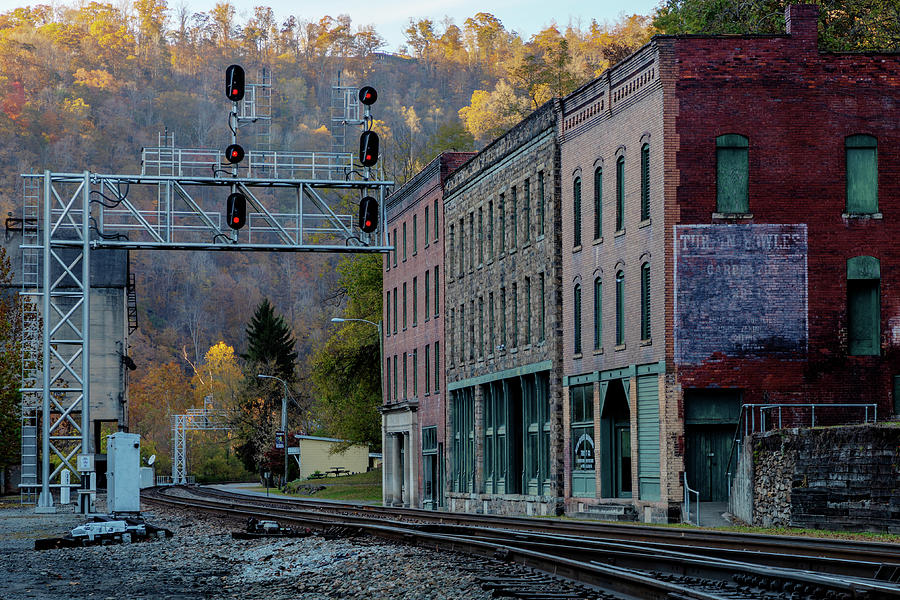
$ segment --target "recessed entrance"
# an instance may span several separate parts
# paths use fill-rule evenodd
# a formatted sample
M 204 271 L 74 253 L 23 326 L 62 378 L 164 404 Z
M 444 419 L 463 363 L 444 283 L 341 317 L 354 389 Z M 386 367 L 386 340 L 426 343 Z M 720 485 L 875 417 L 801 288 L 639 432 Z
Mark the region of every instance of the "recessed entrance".
M 721 502 L 728 499 L 727 478 L 727 467 L 733 439 L 740 413 L 741 399 L 741 390 L 729 389 L 707 390 L 692 389 L 684 391 L 685 421 L 685 467 L 689 486 L 699 492 L 701 501 Z
M 602 477 L 601 496 L 606 497 L 632 498 L 632 490 L 631 430 L 629 405 L 625 393 L 622 380 L 613 380 L 609 382 L 601 416 Z

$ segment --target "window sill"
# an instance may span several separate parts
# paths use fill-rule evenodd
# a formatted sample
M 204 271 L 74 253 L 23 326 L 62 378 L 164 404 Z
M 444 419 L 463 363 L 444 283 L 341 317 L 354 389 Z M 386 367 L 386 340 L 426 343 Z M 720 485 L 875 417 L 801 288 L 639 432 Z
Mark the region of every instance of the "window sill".
M 523 244 L 522 249 L 524 250 L 531 247 L 531 242 L 529 241 L 527 241 Z
M 415 251 L 412 253 L 412 257 L 416 257 L 417 255 L 417 251 Z
M 614 348 L 614 351 L 619 352 L 617 351 L 622 351 L 626 349 L 626 344 L 622 343 L 624 344 L 618 345 L 617 344 Z
M 573 359 L 579 359 L 583 358 L 583 354 L 581 352 L 577 352 L 573 355 Z
M 432 317 L 435 319 L 437 319 L 439 316 L 440 315 L 436 314 Z
M 842 219 L 864 219 L 883 220 L 883 215 L 879 211 L 874 213 L 842 213 Z
M 481 270 L 483 268 L 484 264 L 485 263 L 481 262 L 477 265 L 476 269 Z
M 646 340 L 641 340 L 640 345 L 642 347 L 651 346 L 652 344 L 652 339 L 644 339 Z
M 593 350 L 593 355 L 595 356 L 602 355 L 604 354 L 604 350 L 601 348 Z
M 646 219 L 641 221 L 638 226 L 640 230 L 640 228 L 645 228 L 650 226 L 652 222 L 653 221 L 649 218 Z
M 617 238 L 625 235 L 626 232 L 625 229 L 621 229 L 623 230 L 619 230 L 614 233 L 614 238 Z
M 511 255 L 516 253 L 517 251 L 516 247 L 511 249 L 507 253 Z
M 725 220 L 746 220 L 753 219 L 754 215 L 751 213 L 723 213 L 716 212 L 712 213 L 712 219 Z
M 540 234 L 540 235 L 536 237 L 535 242 L 542 241 L 545 237 L 545 235 L 544 234 Z
M 580 244 L 575 246 L 574 246 L 572 250 L 573 254 L 576 253 L 580 252 L 582 249 L 582 245 Z
M 604 243 L 603 242 L 603 238 L 602 236 L 593 240 L 592 245 L 596 245 Z
M 510 350 L 509 349 L 510 354 L 514 354 L 518 353 L 518 348 L 515 348 L 515 347 Z

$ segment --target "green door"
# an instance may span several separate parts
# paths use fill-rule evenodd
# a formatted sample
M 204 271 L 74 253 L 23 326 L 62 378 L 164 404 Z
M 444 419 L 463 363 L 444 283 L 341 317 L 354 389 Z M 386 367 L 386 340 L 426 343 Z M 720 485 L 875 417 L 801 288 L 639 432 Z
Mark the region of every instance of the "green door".
M 690 426 L 686 427 L 685 446 L 685 456 L 688 485 L 699 492 L 701 501 L 726 501 L 728 496 L 726 470 L 734 432 L 734 425 L 712 425 L 710 426 Z

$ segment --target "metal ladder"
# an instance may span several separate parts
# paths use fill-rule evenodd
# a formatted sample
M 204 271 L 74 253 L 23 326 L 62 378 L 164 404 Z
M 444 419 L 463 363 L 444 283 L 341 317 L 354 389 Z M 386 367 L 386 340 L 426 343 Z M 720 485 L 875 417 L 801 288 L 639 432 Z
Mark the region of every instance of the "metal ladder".
M 38 412 L 41 401 L 42 371 L 41 353 L 42 337 L 42 321 L 39 309 L 40 291 L 39 285 L 42 254 L 42 245 L 39 228 L 39 219 L 42 179 L 26 177 L 23 188 L 22 269 L 22 290 L 20 294 L 22 322 L 22 387 L 24 391 L 22 396 L 21 419 L 21 473 L 20 502 L 33 504 L 36 500 L 38 482 L 37 477 Z
M 136 290 L 135 273 L 129 273 L 129 277 L 127 289 L 127 308 L 128 330 L 129 335 L 133 334 L 138 328 L 138 319 L 136 303 Z

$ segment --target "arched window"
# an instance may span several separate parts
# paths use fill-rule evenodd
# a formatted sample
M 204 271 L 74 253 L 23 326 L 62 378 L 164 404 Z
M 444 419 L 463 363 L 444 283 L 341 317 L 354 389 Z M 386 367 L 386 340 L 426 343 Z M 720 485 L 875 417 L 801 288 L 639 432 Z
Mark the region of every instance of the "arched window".
M 594 350 L 600 350 L 602 347 L 602 282 L 600 277 L 596 277 L 594 281 Z
M 624 156 L 620 156 L 617 160 L 616 167 L 616 231 L 620 231 L 624 230 L 624 216 L 625 194 L 625 160 Z
M 651 338 L 650 323 L 650 267 L 649 263 L 643 263 L 641 267 L 641 340 L 648 340 Z
M 575 177 L 573 184 L 573 200 L 574 222 L 574 246 L 576 247 L 581 246 L 581 177 Z
M 581 336 L 581 286 L 576 284 L 574 291 L 574 353 L 579 355 L 582 351 Z
M 624 327 L 624 272 L 620 270 L 616 274 L 615 285 L 616 283 L 616 345 L 619 346 L 625 344 Z
M 650 218 L 650 210 L 649 189 L 650 181 L 649 150 L 649 144 L 645 143 L 641 149 L 641 208 L 640 219 L 643 221 Z
M 594 173 L 594 239 L 599 239 L 602 235 L 602 167 L 597 167 Z

